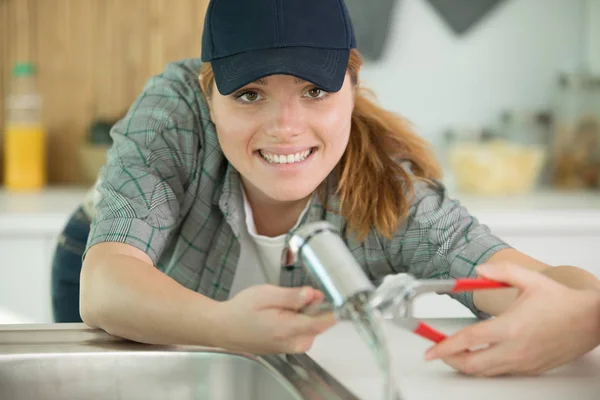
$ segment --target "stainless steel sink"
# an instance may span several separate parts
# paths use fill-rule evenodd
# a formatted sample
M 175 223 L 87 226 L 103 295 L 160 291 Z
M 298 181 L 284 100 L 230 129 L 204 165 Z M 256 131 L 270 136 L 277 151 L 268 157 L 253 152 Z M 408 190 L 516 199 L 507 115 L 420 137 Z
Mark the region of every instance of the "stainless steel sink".
M 258 356 L 209 348 L 186 346 L 154 346 L 125 341 L 79 324 L 64 324 L 24 329 L 20 327 L 0 327 L 0 399 L 22 400 L 39 399 L 49 400 L 60 399 L 145 399 L 175 400 L 184 399 L 234 400 L 275 399 L 281 400 L 314 399 L 357 399 L 306 355 L 284 355 Z

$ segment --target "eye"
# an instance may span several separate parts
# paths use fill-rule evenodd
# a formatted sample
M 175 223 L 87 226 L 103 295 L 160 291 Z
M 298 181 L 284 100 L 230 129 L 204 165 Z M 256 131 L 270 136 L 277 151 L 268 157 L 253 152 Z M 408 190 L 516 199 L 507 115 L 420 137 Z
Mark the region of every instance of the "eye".
M 256 102 L 260 99 L 262 98 L 260 94 L 254 91 L 245 91 L 241 93 L 240 93 L 235 96 L 236 98 L 237 99 L 243 103 L 252 103 Z
M 317 87 L 313 87 L 306 92 L 305 96 L 316 100 L 321 99 L 327 96 L 328 92 L 325 91 Z

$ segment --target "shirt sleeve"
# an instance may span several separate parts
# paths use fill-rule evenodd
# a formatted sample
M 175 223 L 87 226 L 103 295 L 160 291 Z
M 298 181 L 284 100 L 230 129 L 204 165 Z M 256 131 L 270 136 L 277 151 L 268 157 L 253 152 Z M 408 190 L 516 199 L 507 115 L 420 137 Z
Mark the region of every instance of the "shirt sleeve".
M 183 81 L 181 68 L 171 63 L 163 74 L 149 80 L 142 93 L 135 101 L 125 117 L 116 124 L 111 131 L 113 143 L 107 154 L 107 161 L 101 170 L 94 189 L 93 202 L 93 216 L 86 251 L 93 245 L 103 242 L 117 242 L 131 245 L 147 253 L 156 266 L 170 236 L 181 222 L 191 195 L 187 193 L 189 183 L 196 172 L 200 146 L 199 131 L 189 100 L 191 96 Z
M 393 268 L 400 272 L 407 272 L 420 279 L 451 279 L 476 277 L 475 266 L 486 262 L 495 252 L 511 247 L 499 238 L 493 235 L 488 227 L 482 224 L 461 205 L 459 201 L 450 199 L 445 188 L 441 183 L 434 185 L 415 179 L 414 184 L 415 192 L 414 199 L 404 225 L 390 243 L 388 251 Z M 449 295 L 467 307 L 479 318 L 489 318 L 488 314 L 482 312 L 474 306 L 472 291 Z

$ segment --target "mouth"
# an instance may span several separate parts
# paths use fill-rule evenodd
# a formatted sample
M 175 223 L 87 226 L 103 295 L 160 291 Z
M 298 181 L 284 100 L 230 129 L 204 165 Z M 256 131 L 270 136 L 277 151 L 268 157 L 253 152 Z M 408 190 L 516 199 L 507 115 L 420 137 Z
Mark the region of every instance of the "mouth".
M 277 165 L 288 165 L 301 164 L 307 162 L 313 155 L 317 149 L 315 146 L 306 150 L 298 152 L 291 154 L 279 154 L 268 152 L 264 150 L 258 150 L 257 152 L 260 157 L 266 162 L 270 164 Z

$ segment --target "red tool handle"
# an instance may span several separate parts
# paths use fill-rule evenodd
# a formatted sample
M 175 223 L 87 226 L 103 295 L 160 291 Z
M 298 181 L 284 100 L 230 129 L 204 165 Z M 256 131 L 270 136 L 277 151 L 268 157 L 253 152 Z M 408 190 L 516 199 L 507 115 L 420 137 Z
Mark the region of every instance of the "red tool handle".
M 465 278 L 463 279 L 456 279 L 455 284 L 451 291 L 453 293 L 457 292 L 470 291 L 482 289 L 488 289 L 503 288 L 510 287 L 508 284 L 484 278 Z
M 438 343 L 442 341 L 447 338 L 447 336 L 433 328 L 427 324 L 423 322 L 419 322 L 417 327 L 413 332 L 424 338 L 432 341 Z

